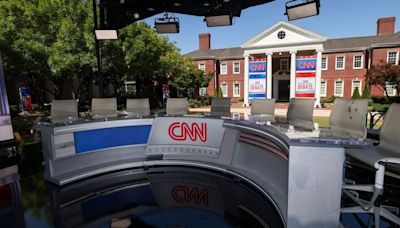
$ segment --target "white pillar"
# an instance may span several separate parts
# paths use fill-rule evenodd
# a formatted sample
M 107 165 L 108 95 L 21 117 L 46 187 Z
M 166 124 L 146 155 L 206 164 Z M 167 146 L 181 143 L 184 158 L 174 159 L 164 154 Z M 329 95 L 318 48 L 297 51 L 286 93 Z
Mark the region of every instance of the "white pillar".
M 321 107 L 320 102 L 320 94 L 321 78 L 322 60 L 322 50 L 316 50 L 317 52 L 316 70 L 315 95 L 315 107 Z
M 290 98 L 294 98 L 295 96 L 295 84 L 296 66 L 296 51 L 292 51 L 290 52 L 291 56 L 291 60 L 290 79 Z
M 248 83 L 249 75 L 248 75 L 249 55 L 244 55 L 245 59 L 244 68 L 244 105 L 245 107 L 249 106 L 248 99 Z
M 267 99 L 271 99 L 272 97 L 272 54 L 274 53 L 266 53 L 267 57 L 267 72 L 266 91 L 266 97 Z

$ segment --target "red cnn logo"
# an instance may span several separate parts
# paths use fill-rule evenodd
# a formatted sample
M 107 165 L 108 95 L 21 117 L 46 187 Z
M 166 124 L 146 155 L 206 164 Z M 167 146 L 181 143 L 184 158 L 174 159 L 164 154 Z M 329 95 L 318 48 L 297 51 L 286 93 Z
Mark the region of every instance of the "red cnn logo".
M 207 139 L 207 127 L 206 123 L 201 123 L 201 127 L 196 123 L 192 123 L 191 126 L 187 123 L 183 122 L 175 122 L 170 125 L 168 129 L 168 133 L 170 137 L 171 138 L 178 141 L 183 141 L 187 139 L 187 135 L 189 137 L 191 141 L 197 141 L 197 139 L 200 139 L 204 143 Z
M 208 191 L 205 189 L 200 190 L 194 186 L 191 190 L 189 187 L 185 186 L 175 186 L 171 191 L 171 195 L 174 201 L 178 202 L 179 203 L 192 203 L 201 204 L 205 206 L 208 206 Z
M 251 65 L 250 66 L 250 70 L 253 71 L 265 71 L 265 67 L 264 66 L 266 65 L 262 64 L 253 64 Z
M 298 68 L 301 69 L 314 69 L 315 65 L 314 62 L 310 62 L 312 61 L 308 62 L 303 61 L 298 63 Z

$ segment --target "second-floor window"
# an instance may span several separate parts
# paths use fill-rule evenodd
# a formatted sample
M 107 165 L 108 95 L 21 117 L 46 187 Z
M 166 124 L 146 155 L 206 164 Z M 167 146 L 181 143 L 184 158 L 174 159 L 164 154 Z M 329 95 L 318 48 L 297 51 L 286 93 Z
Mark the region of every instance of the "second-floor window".
M 198 65 L 198 69 L 204 71 L 205 71 L 205 63 L 199 63 Z
M 239 62 L 235 62 L 234 64 L 233 62 L 233 73 L 235 74 L 239 74 L 240 72 L 240 63 Z
M 281 59 L 280 62 L 280 70 L 286 70 L 284 71 L 289 70 L 289 66 L 288 59 Z
M 336 69 L 345 69 L 345 57 L 343 56 L 337 56 L 336 59 Z
M 328 58 L 326 57 L 322 57 L 321 65 L 321 69 L 323 70 L 327 70 L 328 68 Z
M 362 67 L 362 55 L 355 55 L 353 59 L 353 68 L 356 69 L 361 69 Z
M 388 63 L 397 65 L 398 63 L 398 52 L 394 51 L 395 52 L 388 52 L 387 61 Z
M 220 73 L 223 74 L 227 74 L 227 64 L 226 63 L 222 63 L 220 66 Z

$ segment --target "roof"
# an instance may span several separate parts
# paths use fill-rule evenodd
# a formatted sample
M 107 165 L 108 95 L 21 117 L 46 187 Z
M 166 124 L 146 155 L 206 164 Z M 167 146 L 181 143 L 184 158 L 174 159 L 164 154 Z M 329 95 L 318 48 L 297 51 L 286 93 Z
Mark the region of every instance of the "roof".
M 341 38 L 335 39 L 329 39 L 323 43 L 324 51 L 325 52 L 347 51 L 356 50 L 365 50 L 372 47 L 384 47 L 388 45 L 400 45 L 400 32 L 394 34 L 388 35 L 380 35 L 360 37 Z
M 243 58 L 244 51 L 245 50 L 239 47 L 235 47 L 233 48 L 214 49 L 206 50 L 198 50 L 185 54 L 187 57 L 195 59 L 221 59 L 219 60 L 226 59 L 239 59 Z
M 359 37 L 341 38 L 333 39 L 329 39 L 323 42 L 324 53 L 339 52 L 352 51 L 356 51 L 365 50 L 370 48 L 387 47 L 396 46 L 400 46 L 400 32 L 389 35 L 380 35 Z M 196 50 L 184 55 L 193 59 L 221 59 L 234 59 L 243 58 L 244 50 L 240 47 L 236 47 L 232 48 L 217 49 L 203 50 Z

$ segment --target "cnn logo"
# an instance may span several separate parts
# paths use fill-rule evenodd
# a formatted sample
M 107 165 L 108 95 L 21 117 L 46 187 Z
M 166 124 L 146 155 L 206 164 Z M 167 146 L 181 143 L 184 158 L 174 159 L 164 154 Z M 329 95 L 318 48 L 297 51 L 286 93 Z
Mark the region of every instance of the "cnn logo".
M 171 191 L 171 195 L 174 200 L 175 201 L 179 203 L 190 203 L 201 204 L 205 206 L 208 206 L 208 191 L 205 189 L 199 189 L 195 187 L 191 188 L 190 188 L 186 186 L 175 186 Z
M 171 139 L 178 141 L 185 141 L 188 137 L 192 142 L 199 140 L 203 142 L 207 142 L 207 124 L 205 123 L 197 124 L 199 123 L 192 123 L 190 126 L 188 123 L 182 122 L 174 122 L 169 126 L 168 130 L 168 134 Z

